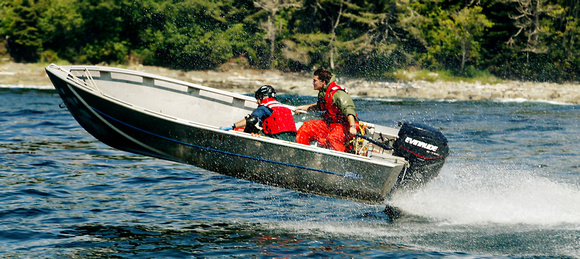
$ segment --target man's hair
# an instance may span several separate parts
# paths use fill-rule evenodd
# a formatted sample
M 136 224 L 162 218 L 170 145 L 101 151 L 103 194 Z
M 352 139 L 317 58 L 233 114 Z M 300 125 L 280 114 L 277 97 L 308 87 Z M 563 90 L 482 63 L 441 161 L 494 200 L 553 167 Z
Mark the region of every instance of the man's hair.
M 332 77 L 332 73 L 325 69 L 321 67 L 322 68 L 318 68 L 314 73 L 315 76 L 318 76 L 318 79 L 322 81 L 325 81 L 326 84 L 330 83 L 330 81 Z

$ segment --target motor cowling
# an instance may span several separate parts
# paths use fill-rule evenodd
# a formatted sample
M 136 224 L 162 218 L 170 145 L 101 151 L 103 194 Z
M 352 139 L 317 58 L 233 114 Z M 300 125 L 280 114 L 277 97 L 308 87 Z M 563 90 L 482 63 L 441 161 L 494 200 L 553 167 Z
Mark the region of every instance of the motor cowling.
M 449 154 L 448 142 L 445 136 L 437 129 L 427 125 L 419 123 L 404 122 L 401 126 L 396 140 L 393 146 L 394 151 L 393 155 L 403 157 L 409 162 L 409 167 L 400 174 L 395 188 L 415 189 L 423 185 L 437 176 L 445 162 Z

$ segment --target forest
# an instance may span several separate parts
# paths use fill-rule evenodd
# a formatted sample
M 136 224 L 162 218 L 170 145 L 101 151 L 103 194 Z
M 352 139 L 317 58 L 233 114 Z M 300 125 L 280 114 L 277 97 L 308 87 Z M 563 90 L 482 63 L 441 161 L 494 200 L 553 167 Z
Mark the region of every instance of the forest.
M 73 64 L 140 64 L 165 67 L 187 71 L 215 69 L 226 63 L 233 63 L 241 67 L 253 69 L 274 69 L 284 71 L 308 71 L 321 66 L 343 75 L 385 80 L 397 79 L 395 71 L 413 69 L 447 72 L 457 76 L 470 77 L 485 74 L 503 79 L 546 82 L 577 82 L 580 69 L 580 0 L 312 0 L 14 0 L 1 0 L 0 5 L 0 56 L 5 55 L 17 62 L 65 62 Z

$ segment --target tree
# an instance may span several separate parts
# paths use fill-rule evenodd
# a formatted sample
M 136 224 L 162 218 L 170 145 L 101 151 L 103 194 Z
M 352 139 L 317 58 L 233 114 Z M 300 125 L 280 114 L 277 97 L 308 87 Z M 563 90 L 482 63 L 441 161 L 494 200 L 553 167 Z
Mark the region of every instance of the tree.
M 343 34 L 352 35 L 351 38 L 341 42 L 340 46 L 344 53 L 343 58 L 344 70 L 349 74 L 374 78 L 383 78 L 396 69 L 401 67 L 407 64 L 409 56 L 405 48 L 412 43 L 397 22 L 399 17 L 407 7 L 406 2 L 399 0 L 390 0 L 386 1 L 378 1 L 368 4 L 363 1 L 356 1 L 352 3 L 350 8 L 351 12 L 345 12 L 344 16 L 348 21 L 347 25 L 348 29 L 342 30 Z
M 548 3 L 548 0 L 506 0 L 516 4 L 516 13 L 509 17 L 514 20 L 514 24 L 518 31 L 509 39 L 508 44 L 513 46 L 518 44 L 518 36 L 523 35 L 525 39 L 521 47 L 521 51 L 536 53 L 543 53 L 547 51 L 546 45 L 542 44 L 541 40 L 546 31 L 541 26 L 541 17 L 556 8 L 555 6 Z
M 41 59 L 52 62 L 61 57 L 72 60 L 78 53 L 75 49 L 75 45 L 79 43 L 78 33 L 83 24 L 83 18 L 79 11 L 75 0 L 61 0 L 59 1 L 54 1 L 43 11 L 38 23 L 38 27 L 42 33 L 43 48 L 47 52 L 41 54 Z M 49 57 L 48 53 L 56 53 L 53 57 Z
M 307 19 L 308 23 L 302 23 L 302 29 L 304 33 L 295 34 L 294 41 L 286 41 L 286 47 L 295 46 L 294 49 L 307 49 L 311 54 L 307 60 L 314 62 L 313 66 L 323 66 L 327 63 L 331 69 L 335 69 L 338 55 L 342 51 L 343 43 L 357 36 L 355 35 L 346 35 L 349 33 L 343 33 L 345 29 L 345 25 L 347 21 L 343 19 L 344 15 L 359 7 L 351 3 L 350 0 L 320 0 L 318 1 L 310 2 L 308 6 L 304 9 L 303 18 Z
M 154 49 L 155 65 L 158 65 L 187 70 L 194 69 L 213 69 L 237 56 L 244 55 L 253 63 L 262 50 L 261 38 L 253 32 L 251 26 L 247 26 L 234 16 L 228 16 L 227 13 L 239 13 L 232 0 L 217 0 L 213 1 L 198 0 L 181 2 L 163 10 L 165 21 L 161 29 L 150 29 L 148 33 L 150 35 L 148 43 L 150 49 Z M 227 19 L 232 17 L 232 21 Z
M 3 5 L 2 15 L 0 18 L 0 34 L 6 36 L 7 40 L 7 48 L 9 53 L 17 61 L 33 62 L 37 60 L 42 47 L 42 42 L 41 33 L 38 28 L 39 14 L 41 11 L 41 5 L 32 0 L 7 0 Z
M 330 53 L 329 54 L 329 58 L 330 68 L 333 69 L 335 68 L 334 61 L 334 53 L 336 53 L 336 46 L 335 42 L 337 38 L 336 33 L 337 27 L 339 26 L 341 17 L 345 11 L 344 6 L 349 2 L 346 0 L 341 0 L 339 1 L 340 5 L 339 10 L 337 16 L 336 14 L 336 19 L 333 24 L 332 27 L 331 34 L 330 32 L 331 37 L 329 42 L 328 45 Z
M 265 28 L 267 38 L 270 44 L 270 53 L 269 64 L 272 69 L 275 52 L 276 40 L 276 16 L 279 11 L 286 8 L 295 7 L 301 7 L 302 5 L 299 0 L 254 0 L 254 5 L 262 9 L 268 13 L 266 22 L 263 27 Z
M 556 81 L 569 80 L 576 80 L 573 76 L 579 68 L 580 64 L 576 54 L 578 46 L 573 43 L 576 34 L 579 8 L 577 0 L 570 1 L 550 0 L 503 0 L 505 4 L 509 6 L 512 11 L 509 17 L 515 29 L 507 41 L 510 50 L 514 52 L 512 66 L 513 74 L 518 75 L 517 79 L 524 80 Z
M 338 11 L 339 3 L 343 0 L 317 0 L 313 1 L 305 1 L 303 8 L 297 11 L 289 22 L 289 27 L 292 27 L 293 34 L 282 42 L 284 46 L 282 53 L 284 57 L 292 62 L 299 63 L 299 66 L 308 69 L 319 66 L 327 66 L 330 60 L 332 32 L 335 22 L 334 18 Z
M 442 5 L 436 1 L 426 1 L 421 3 L 417 1 L 410 4 L 407 11 L 402 12 L 400 21 L 401 27 L 418 43 L 426 50 L 416 54 L 420 58 L 419 62 L 425 66 L 438 69 L 454 68 L 458 68 L 459 72 L 463 73 L 467 62 L 472 60 L 475 65 L 481 60 L 480 45 L 483 41 L 484 33 L 487 29 L 492 27 L 493 23 L 482 13 L 483 8 L 479 6 L 467 6 L 460 9 L 460 5 L 449 3 L 449 6 Z
M 467 59 L 472 59 L 476 60 L 479 56 L 479 41 L 485 30 L 494 25 L 481 12 L 483 8 L 476 6 L 471 8 L 467 7 L 451 15 L 452 20 L 444 20 L 443 23 L 448 31 L 449 30 L 455 39 L 450 41 L 452 45 L 456 45 L 459 45 L 461 51 L 460 56 L 461 60 L 460 73 L 463 73 Z M 450 48 L 455 48 L 454 46 Z

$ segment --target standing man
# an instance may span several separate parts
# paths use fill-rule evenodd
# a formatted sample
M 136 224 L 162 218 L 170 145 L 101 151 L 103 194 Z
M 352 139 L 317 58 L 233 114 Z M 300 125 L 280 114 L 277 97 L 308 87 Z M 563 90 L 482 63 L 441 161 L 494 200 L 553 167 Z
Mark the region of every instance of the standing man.
M 306 121 L 299 129 L 296 137 L 298 143 L 309 145 L 311 141 L 317 140 L 318 144 L 325 147 L 329 147 L 334 150 L 345 152 L 346 148 L 345 143 L 353 138 L 357 134 L 358 120 L 354 103 L 345 88 L 336 84 L 334 76 L 328 71 L 322 68 L 318 68 L 314 73 L 313 80 L 313 89 L 318 91 L 318 103 L 300 106 L 295 109 L 295 113 L 299 113 L 302 111 L 314 111 L 319 110 L 323 111 L 324 120 L 318 120 Z

